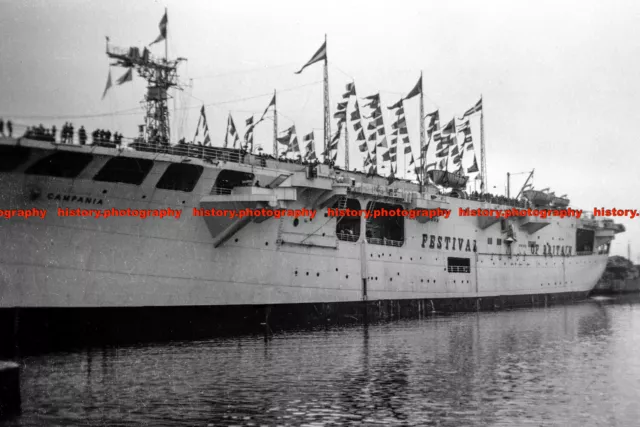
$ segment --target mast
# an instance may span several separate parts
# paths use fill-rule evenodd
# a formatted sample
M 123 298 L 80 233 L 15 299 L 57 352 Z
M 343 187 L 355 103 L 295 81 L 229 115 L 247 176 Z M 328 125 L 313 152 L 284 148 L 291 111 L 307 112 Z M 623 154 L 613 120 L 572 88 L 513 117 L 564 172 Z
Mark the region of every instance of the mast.
M 419 114 L 420 128 L 420 158 L 421 172 L 419 177 L 418 177 L 420 189 L 420 193 L 423 193 L 423 182 L 426 175 L 424 170 L 425 164 L 425 153 L 423 152 L 425 144 L 425 136 L 424 115 L 425 117 L 424 108 L 424 98 L 423 91 L 422 72 L 421 70 L 420 82 L 421 86 L 420 91 L 420 110 Z
M 168 57 L 168 44 L 166 35 L 161 28 L 161 35 L 165 35 L 165 58 L 153 57 L 145 47 L 142 56 L 137 48 L 120 48 L 112 46 L 107 42 L 106 55 L 116 61 L 110 65 L 115 65 L 136 71 L 147 83 L 147 91 L 144 98 L 143 104 L 146 111 L 145 124 L 145 130 L 146 142 L 152 144 L 168 144 L 170 140 L 170 126 L 168 102 L 168 89 L 175 87 L 181 89 L 178 83 L 177 66 L 186 58 L 178 58 L 172 61 Z M 168 12 L 165 8 L 165 18 Z
M 326 157 L 328 150 L 329 145 L 329 141 L 331 134 L 330 117 L 329 94 L 329 88 L 328 65 L 328 54 L 326 54 L 324 60 L 324 152 Z M 327 42 L 327 36 L 325 33 L 325 47 Z
M 170 136 L 170 120 L 168 108 L 168 104 L 164 103 L 166 118 L 166 132 L 165 139 L 166 137 L 166 142 L 170 144 L 171 141 Z M 165 37 L 165 64 L 167 64 L 169 59 L 168 58 L 168 19 L 167 20 L 166 27 L 165 32 L 166 30 Z M 168 86 L 166 89 L 165 98 L 168 98 Z M 168 12 L 165 6 L 165 15 L 168 18 Z M 169 71 L 165 71 L 168 78 Z
M 277 139 L 278 133 L 277 112 L 277 108 L 276 91 L 274 88 L 274 112 L 273 139 L 273 152 L 276 159 L 277 161 L 278 157 L 278 146 Z
M 482 106 L 480 119 L 481 135 L 481 192 L 484 193 L 487 191 L 487 177 L 486 162 L 485 149 L 484 126 L 484 106 Z M 482 104 L 482 94 L 480 98 L 481 106 Z
M 344 124 L 345 136 L 345 170 L 349 172 L 349 145 L 348 124 L 348 118 L 347 113 L 348 109 L 345 109 L 345 120 Z

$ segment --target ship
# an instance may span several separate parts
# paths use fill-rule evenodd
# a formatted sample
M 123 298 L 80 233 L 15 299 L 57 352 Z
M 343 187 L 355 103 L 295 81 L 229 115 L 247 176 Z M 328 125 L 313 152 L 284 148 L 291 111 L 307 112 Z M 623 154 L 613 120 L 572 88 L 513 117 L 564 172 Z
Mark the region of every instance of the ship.
M 203 338 L 219 334 L 251 332 L 271 333 L 279 328 L 367 322 L 408 317 L 421 317 L 443 312 L 491 310 L 585 299 L 604 271 L 613 238 L 625 228 L 607 219 L 598 220 L 585 214 L 581 218 L 460 216 L 459 209 L 488 210 L 569 205 L 569 198 L 554 198 L 543 191 L 528 190 L 515 200 L 467 190 L 468 171 L 479 173 L 482 188 L 486 188 L 485 141 L 481 140 L 481 167 L 461 168 L 451 172 L 446 164 L 460 165 L 459 155 L 476 151 L 456 142 L 456 129 L 469 136 L 464 125 L 434 127 L 434 114 L 424 114 L 422 81 L 392 110 L 398 118 L 391 145 L 355 139 L 367 151 L 366 170 L 357 171 L 335 164 L 336 138 L 331 136 L 328 93 L 325 89 L 325 137 L 321 163 L 313 146 L 313 136 L 304 138 L 308 154 L 296 157 L 299 145 L 290 128 L 283 137 L 274 119 L 274 155 L 256 152 L 249 134 L 241 144 L 214 143 L 207 133 L 204 143 L 170 143 L 168 91 L 178 85 L 178 60 L 152 56 L 146 48 L 119 49 L 107 43 L 106 54 L 117 64 L 147 80 L 145 123 L 137 137 L 124 143 L 99 136 L 92 141 L 56 140 L 31 129 L 22 136 L 0 137 L 0 197 L 2 210 L 47 210 L 45 218 L 16 216 L 0 221 L 0 342 L 23 348 L 54 348 L 81 343 Z M 415 180 L 395 178 L 393 160 L 404 139 L 401 111 L 414 98 L 420 99 L 420 150 Z M 154 210 L 169 208 L 183 213 L 178 220 L 119 216 L 98 219 L 58 214 L 79 209 Z M 448 210 L 450 217 L 330 216 L 330 210 Z M 203 214 L 207 212 L 241 210 L 317 211 L 316 216 L 252 216 L 234 217 Z M 379 128 L 380 97 L 371 96 L 373 135 Z M 425 150 L 430 140 L 441 165 L 428 170 Z M 305 66 L 324 62 L 327 86 L 326 42 Z M 380 157 L 390 163 L 391 176 L 379 176 Z M 482 112 L 480 103 L 464 114 L 467 118 Z M 349 83 L 345 99 L 356 99 L 354 85 Z M 343 105 L 334 117 L 341 119 L 347 115 Z M 275 93 L 270 107 L 277 120 Z M 160 32 L 166 41 L 166 18 Z M 350 118 L 362 118 L 357 109 Z

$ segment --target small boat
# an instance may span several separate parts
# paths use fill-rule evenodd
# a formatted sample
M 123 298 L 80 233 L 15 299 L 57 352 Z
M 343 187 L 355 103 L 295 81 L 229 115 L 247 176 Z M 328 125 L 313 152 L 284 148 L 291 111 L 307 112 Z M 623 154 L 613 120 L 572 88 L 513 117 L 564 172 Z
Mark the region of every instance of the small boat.
M 431 170 L 427 172 L 430 179 L 436 184 L 444 187 L 457 189 L 458 188 L 465 188 L 468 180 L 468 177 L 457 173 L 444 171 L 445 170 Z
M 559 197 L 554 197 L 551 202 L 552 207 L 565 208 L 569 205 L 570 201 L 568 198 L 561 196 Z
M 523 192 L 524 197 L 532 203 L 537 206 L 548 206 L 552 201 L 554 196 L 548 193 L 542 191 L 536 190 L 527 190 Z

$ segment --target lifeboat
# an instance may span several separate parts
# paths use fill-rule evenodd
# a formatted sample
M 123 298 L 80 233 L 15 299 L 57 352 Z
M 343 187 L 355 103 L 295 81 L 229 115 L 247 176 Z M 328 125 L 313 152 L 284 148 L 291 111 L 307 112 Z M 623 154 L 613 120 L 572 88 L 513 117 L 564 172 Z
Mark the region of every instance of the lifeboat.
M 551 203 L 553 207 L 564 208 L 568 206 L 570 202 L 569 198 L 563 197 L 554 197 L 551 202 Z
M 554 197 L 553 195 L 546 193 L 542 191 L 534 190 L 527 190 L 523 192 L 524 197 L 532 203 L 537 206 L 548 206 L 552 201 Z
M 431 170 L 427 172 L 428 177 L 437 185 L 443 186 L 443 187 L 456 189 L 465 188 L 469 177 L 457 173 L 444 171 L 445 170 Z

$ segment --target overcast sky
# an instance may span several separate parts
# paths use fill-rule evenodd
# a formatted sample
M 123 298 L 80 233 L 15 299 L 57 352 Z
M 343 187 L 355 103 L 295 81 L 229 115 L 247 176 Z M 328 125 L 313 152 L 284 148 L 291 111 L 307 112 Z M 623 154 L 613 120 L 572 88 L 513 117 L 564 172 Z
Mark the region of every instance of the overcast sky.
M 632 1 L 272 1 L 16 1 L 0 0 L 0 116 L 21 125 L 61 125 L 68 115 L 77 127 L 106 128 L 134 137 L 144 117 L 138 107 L 146 86 L 138 75 L 132 82 L 114 88 L 101 100 L 110 65 L 105 51 L 105 35 L 121 47 L 147 45 L 159 35 L 158 24 L 167 6 L 169 13 L 169 55 L 189 58 L 179 70 L 185 89 L 175 95 L 172 138 L 193 137 L 200 107 L 205 104 L 214 145 L 222 145 L 229 111 L 242 133 L 246 117 L 263 113 L 274 89 L 278 90 L 279 128 L 284 129 L 295 122 L 300 137 L 314 129 L 318 145 L 322 139 L 322 64 L 311 65 L 300 75 L 293 74 L 320 47 L 327 33 L 332 114 L 346 83 L 354 79 L 359 97 L 381 92 L 383 105 L 390 105 L 412 88 L 423 71 L 426 112 L 440 108 L 441 122 L 461 114 L 483 96 L 489 189 L 503 195 L 507 172 L 515 173 L 535 169 L 535 188 L 549 187 L 558 194 L 568 194 L 574 206 L 590 210 L 594 207 L 640 209 L 638 130 L 640 79 L 640 3 Z M 613 253 L 626 255 L 627 242 L 631 242 L 634 262 L 640 258 L 640 219 L 622 219 L 628 231 L 616 239 Z M 412 98 L 405 106 L 414 151 L 418 146 L 418 100 Z M 271 121 L 256 128 L 256 141 L 271 153 Z M 351 168 L 363 166 L 351 135 Z M 473 136 L 479 149 L 478 117 L 473 118 Z M 526 175 L 513 176 L 512 187 L 520 188 Z M 164 54 L 164 42 L 151 47 L 153 54 Z M 112 67 L 113 81 L 125 72 L 122 68 Z M 390 132 L 390 115 L 384 118 Z

